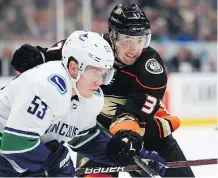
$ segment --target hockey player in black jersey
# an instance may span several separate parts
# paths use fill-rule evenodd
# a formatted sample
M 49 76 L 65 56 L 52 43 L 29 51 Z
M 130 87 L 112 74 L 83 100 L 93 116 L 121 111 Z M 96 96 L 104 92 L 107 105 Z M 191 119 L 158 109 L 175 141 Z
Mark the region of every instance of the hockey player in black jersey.
M 179 119 L 174 116 L 170 116 L 164 107 L 162 101 L 167 84 L 167 76 L 163 62 L 157 51 L 150 47 L 151 31 L 149 22 L 144 13 L 136 4 L 126 5 L 119 4 L 114 7 L 108 20 L 109 34 L 101 34 L 111 45 L 115 55 L 116 61 L 114 66 L 115 74 L 111 83 L 107 86 L 101 86 L 105 96 L 105 104 L 101 113 L 98 117 L 98 121 L 105 125 L 115 136 L 114 142 L 112 141 L 109 146 L 117 149 L 111 155 L 112 159 L 115 154 L 120 155 L 116 145 L 116 137 L 123 138 L 127 135 L 131 139 L 131 132 L 127 132 L 130 130 L 142 135 L 144 140 L 144 148 L 147 150 L 155 150 L 167 161 L 184 161 L 186 159 L 176 140 L 172 137 L 172 132 L 176 130 L 179 126 Z M 39 64 L 50 61 L 57 60 L 61 60 L 61 49 L 66 40 L 62 40 L 50 48 L 44 48 L 37 46 L 35 50 L 31 46 L 25 45 L 15 52 L 11 64 L 18 72 L 23 72 Z M 167 169 L 165 177 L 194 177 L 191 168 L 179 168 L 177 169 Z M 98 163 L 89 162 L 89 166 L 96 166 Z M 129 140 L 137 145 L 136 140 Z

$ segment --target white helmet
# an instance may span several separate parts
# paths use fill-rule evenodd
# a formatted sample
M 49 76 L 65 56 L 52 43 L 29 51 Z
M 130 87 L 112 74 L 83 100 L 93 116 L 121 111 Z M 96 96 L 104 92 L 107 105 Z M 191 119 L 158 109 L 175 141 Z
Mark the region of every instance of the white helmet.
M 76 82 L 77 81 L 78 81 L 81 75 L 85 70 L 86 66 L 90 65 L 91 66 L 98 67 L 106 69 L 111 69 L 106 74 L 104 78 L 103 84 L 109 84 L 113 76 L 114 71 L 112 67 L 113 67 L 114 61 L 114 55 L 112 50 L 108 42 L 101 36 L 98 33 L 81 31 L 75 31 L 68 37 L 62 49 L 62 57 L 63 63 L 65 66 L 67 68 L 69 58 L 72 57 L 76 59 L 78 63 L 79 68 L 78 71 L 78 75 L 76 79 L 71 78 Z M 74 83 L 74 87 L 77 93 L 77 95 L 80 95 Z

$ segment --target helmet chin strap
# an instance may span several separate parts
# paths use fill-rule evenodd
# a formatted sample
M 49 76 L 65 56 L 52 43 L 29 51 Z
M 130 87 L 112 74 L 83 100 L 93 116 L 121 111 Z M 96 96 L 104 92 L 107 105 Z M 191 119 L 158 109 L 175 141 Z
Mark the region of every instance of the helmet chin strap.
M 79 71 L 77 76 L 75 80 L 73 77 L 70 77 L 72 82 L 73 88 L 75 92 L 78 97 L 82 97 L 76 85 L 81 75 Z
M 115 56 L 115 59 L 114 64 L 120 68 L 124 67 L 125 65 L 126 67 L 126 64 L 122 62 L 119 58 Z M 115 52 L 117 50 L 114 50 L 114 54 Z
M 147 48 L 150 44 L 151 38 L 151 30 L 149 30 L 150 32 L 147 36 L 147 39 L 145 44 L 145 48 Z
M 121 61 L 118 57 L 118 56 L 115 57 L 115 62 L 120 66 L 122 67 L 127 65 Z
M 77 81 L 79 80 L 81 75 L 81 71 L 78 70 L 78 74 L 75 80 L 73 77 L 72 78 L 69 72 L 69 69 L 62 63 L 63 66 L 68 74 L 70 79 L 72 83 L 73 88 L 75 92 L 78 97 L 82 97 L 76 85 Z
M 117 39 L 115 39 L 112 37 L 114 39 L 111 40 L 112 48 L 114 52 L 115 56 L 115 63 L 119 63 L 117 64 L 121 67 L 123 67 L 127 65 L 121 61 L 118 57 L 117 55 L 116 57 L 116 46 L 115 48 L 116 45 L 115 44 Z M 113 31 L 112 33 L 114 33 Z

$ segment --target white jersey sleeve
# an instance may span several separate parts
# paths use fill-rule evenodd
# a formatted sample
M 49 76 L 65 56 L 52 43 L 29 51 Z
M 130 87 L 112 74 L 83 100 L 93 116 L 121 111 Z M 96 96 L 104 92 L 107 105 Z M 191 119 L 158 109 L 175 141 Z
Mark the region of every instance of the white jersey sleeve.
M 50 126 L 51 122 L 57 118 L 63 117 L 69 111 L 71 94 L 72 92 L 72 85 L 70 84 L 68 75 L 59 61 L 52 64 L 45 64 L 37 68 L 27 71 L 11 82 L 1 91 L 0 104 L 0 123 L 1 141 L 0 147 L 1 151 L 0 156 L 2 155 L 13 162 L 19 173 L 29 169 L 33 171 L 40 169 L 41 164 L 46 160 L 51 151 L 47 149 L 47 148 L 42 141 L 41 138 L 45 133 L 46 129 Z M 6 112 L 1 112 L 6 108 Z M 56 74 L 52 72 L 57 71 Z

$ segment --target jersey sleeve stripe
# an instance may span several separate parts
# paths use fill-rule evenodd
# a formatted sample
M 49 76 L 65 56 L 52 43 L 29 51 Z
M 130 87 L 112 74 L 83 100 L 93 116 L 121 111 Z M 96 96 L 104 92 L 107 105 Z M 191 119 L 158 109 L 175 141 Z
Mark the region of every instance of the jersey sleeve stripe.
M 5 127 L 4 130 L 5 133 L 7 130 L 8 134 L 10 132 L 11 133 L 23 135 L 28 136 L 35 137 L 39 137 L 39 134 L 37 133 L 25 131 L 20 130 L 8 127 Z
M 134 77 L 139 85 L 143 87 L 144 88 L 152 90 L 159 90 L 165 88 L 166 88 L 167 84 L 163 86 L 159 87 L 151 87 L 143 85 L 139 80 L 137 76 L 131 73 L 124 70 L 121 70 L 121 72 L 128 74 L 130 76 Z
M 172 132 L 176 130 L 176 128 L 177 130 L 180 125 L 180 119 L 178 117 L 169 115 L 167 116 L 163 116 L 162 118 L 168 121 L 169 124 Z
M 145 122 L 138 122 L 141 128 L 142 126 L 144 128 L 145 127 L 147 123 Z
M 85 145 L 96 137 L 100 134 L 100 130 L 96 129 L 94 130 L 96 131 L 93 130 L 89 132 L 85 135 L 81 135 L 77 136 L 76 137 L 72 139 L 73 140 L 69 142 L 69 145 L 73 150 L 78 149 L 83 146 Z
M 42 165 L 47 159 L 51 152 L 38 137 L 38 139 L 35 138 L 23 137 L 3 132 L 2 137 L 1 144 L 1 148 L 0 157 L 2 154 L 2 156 L 15 162 L 20 168 L 24 169 L 28 169 L 32 171 L 35 171 L 40 169 Z
M 39 145 L 39 138 L 34 138 L 19 136 L 12 134 L 4 132 L 3 131 L 1 142 L 1 153 L 5 154 L 16 153 L 20 153 L 32 150 L 33 149 Z
M 164 138 L 165 137 L 166 137 L 172 133 L 172 131 L 170 125 L 168 121 L 162 118 L 157 117 L 156 119 L 158 120 L 161 125 L 162 130 Z
M 162 138 L 163 136 L 161 126 L 158 120 L 154 119 L 157 124 L 159 133 L 159 137 Z

